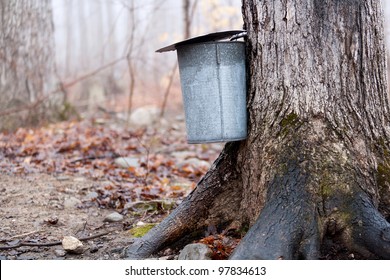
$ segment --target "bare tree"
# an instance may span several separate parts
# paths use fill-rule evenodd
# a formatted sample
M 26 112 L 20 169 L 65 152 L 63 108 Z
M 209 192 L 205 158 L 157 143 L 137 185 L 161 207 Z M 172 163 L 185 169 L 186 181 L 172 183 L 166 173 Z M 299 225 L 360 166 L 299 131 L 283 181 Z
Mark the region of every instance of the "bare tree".
M 0 112 L 7 110 L 19 113 L 16 115 L 2 117 L 0 123 L 0 129 L 12 128 L 24 124 L 34 124 L 41 120 L 50 116 L 53 112 L 50 108 L 58 104 L 58 96 L 48 96 L 49 92 L 53 91 L 55 84 L 54 46 L 51 1 L 47 0 L 41 1 L 35 1 L 17 0 L 13 1 L 1 0 L 0 5 L 1 17 L 0 34 Z
M 196 11 L 196 7 L 198 3 L 198 1 L 196 0 L 190 1 L 192 0 L 183 0 L 183 8 L 184 28 L 184 39 L 189 38 L 191 35 L 191 29 L 195 12 Z
M 92 27 L 88 25 L 88 9 L 86 9 L 86 1 L 78 1 L 78 29 L 74 28 L 71 32 L 73 31 L 75 33 L 73 36 L 78 36 L 78 42 L 79 42 L 77 59 L 78 63 L 77 62 L 78 67 L 73 69 L 73 71 L 84 71 L 90 67 L 90 57 L 89 53 L 93 51 L 92 44 L 90 44 L 91 34 L 91 29 L 95 31 L 95 30 L 99 28 L 92 29 Z M 78 34 L 76 35 L 75 29 L 78 30 Z
M 65 3 L 66 14 L 65 18 L 66 36 L 66 46 L 65 53 L 66 51 L 65 62 L 65 74 L 66 76 L 70 76 L 71 72 L 71 66 L 70 64 L 72 60 L 73 50 L 73 44 L 74 40 L 73 39 L 74 29 L 72 28 L 72 24 L 74 20 L 73 15 L 73 0 L 67 0 Z
M 211 225 L 240 230 L 251 227 L 230 258 L 236 259 L 315 259 L 327 253 L 326 243 L 336 241 L 367 258 L 390 258 L 390 151 L 389 110 L 383 30 L 383 13 L 378 0 L 359 0 L 349 1 L 329 0 L 265 1 L 243 0 L 243 15 L 248 33 L 247 46 L 249 85 L 247 103 L 249 114 L 249 135 L 246 141 L 228 143 L 219 157 L 191 194 L 162 222 L 128 248 L 129 258 L 143 258 L 184 236 Z
M 135 78 L 135 61 L 134 56 L 135 42 L 136 22 L 136 18 L 134 0 L 131 0 L 128 8 L 129 14 L 129 35 L 126 50 L 126 56 L 128 68 L 129 76 L 129 96 L 127 110 L 127 124 L 130 120 L 131 111 L 133 106 L 133 100 L 135 88 L 136 79 Z
M 193 1 L 192 6 L 191 4 L 191 0 L 183 0 L 183 9 L 184 27 L 183 34 L 185 39 L 189 38 L 191 35 L 191 28 L 193 21 L 193 19 L 198 1 L 196 0 Z M 172 68 L 168 78 L 168 83 L 164 93 L 164 96 L 161 108 L 160 117 L 164 116 L 169 96 L 178 65 L 177 61 Z

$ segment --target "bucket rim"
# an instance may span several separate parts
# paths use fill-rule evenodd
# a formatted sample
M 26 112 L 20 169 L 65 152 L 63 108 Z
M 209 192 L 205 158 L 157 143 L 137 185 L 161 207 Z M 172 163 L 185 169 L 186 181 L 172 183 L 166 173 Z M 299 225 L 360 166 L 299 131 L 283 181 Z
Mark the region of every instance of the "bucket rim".
M 228 30 L 224 31 L 216 32 L 190 38 L 156 50 L 156 52 L 162 53 L 163 52 L 172 51 L 176 50 L 176 47 L 182 45 L 187 45 L 204 42 L 211 42 L 220 41 L 224 39 L 231 38 L 242 33 L 246 33 L 246 30 Z
M 243 41 L 211 41 L 209 42 L 204 42 L 189 44 L 178 45 L 176 46 L 176 50 L 178 50 L 183 47 L 188 47 L 200 45 L 209 45 L 226 44 L 245 44 L 245 42 Z

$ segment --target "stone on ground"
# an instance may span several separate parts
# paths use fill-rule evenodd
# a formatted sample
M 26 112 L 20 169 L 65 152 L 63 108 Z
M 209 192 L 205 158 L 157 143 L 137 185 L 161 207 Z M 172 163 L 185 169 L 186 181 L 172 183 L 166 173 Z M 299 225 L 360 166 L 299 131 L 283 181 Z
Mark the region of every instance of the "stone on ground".
M 105 217 L 104 222 L 117 222 L 122 221 L 124 217 L 120 214 L 116 212 L 113 212 L 111 213 Z
M 72 236 L 65 236 L 62 241 L 62 246 L 65 251 L 69 253 L 79 254 L 83 253 L 84 249 L 83 243 L 79 240 L 76 238 Z
M 195 244 L 190 244 L 186 245 L 180 253 L 178 259 L 181 260 L 210 260 L 212 255 L 212 251 L 207 245 L 199 243 Z

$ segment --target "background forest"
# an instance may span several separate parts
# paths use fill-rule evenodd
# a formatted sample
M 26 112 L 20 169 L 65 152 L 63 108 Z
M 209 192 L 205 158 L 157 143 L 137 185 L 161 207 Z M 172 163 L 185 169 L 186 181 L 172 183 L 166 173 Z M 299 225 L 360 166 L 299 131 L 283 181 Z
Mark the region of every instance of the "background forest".
M 101 71 L 69 88 L 67 93 L 71 104 L 78 107 L 86 108 L 90 111 L 99 106 L 109 110 L 122 111 L 129 110 L 147 105 L 153 105 L 161 108 L 166 94 L 170 91 L 167 104 L 170 109 L 181 110 L 180 86 L 176 66 L 176 53 L 156 54 L 155 50 L 161 47 L 189 37 L 217 31 L 242 28 L 241 4 L 239 0 L 157 1 L 148 0 L 144 1 L 101 1 L 95 0 L 87 1 L 61 0 L 53 2 L 53 6 L 56 46 L 56 58 L 58 73 L 63 81 L 71 81 L 85 74 L 95 70 Z

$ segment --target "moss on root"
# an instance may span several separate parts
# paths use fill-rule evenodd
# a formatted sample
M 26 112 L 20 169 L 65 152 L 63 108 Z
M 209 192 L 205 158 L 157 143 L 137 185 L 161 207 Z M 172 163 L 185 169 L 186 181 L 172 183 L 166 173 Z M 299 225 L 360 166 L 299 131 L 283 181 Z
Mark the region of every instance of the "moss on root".
M 129 231 L 132 236 L 138 238 L 142 237 L 157 224 L 143 224 L 145 225 L 138 226 L 131 229 Z

